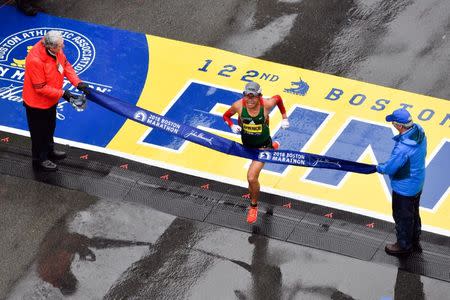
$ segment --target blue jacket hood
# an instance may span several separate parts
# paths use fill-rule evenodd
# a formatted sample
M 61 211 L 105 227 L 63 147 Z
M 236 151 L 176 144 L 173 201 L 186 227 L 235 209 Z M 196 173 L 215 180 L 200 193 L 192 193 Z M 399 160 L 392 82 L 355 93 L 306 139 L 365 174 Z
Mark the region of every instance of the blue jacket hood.
M 424 139 L 425 137 L 425 133 L 422 127 L 418 124 L 414 124 L 411 129 L 404 133 L 405 134 L 400 134 L 392 138 L 396 141 L 412 147 L 416 147 L 420 145 Z

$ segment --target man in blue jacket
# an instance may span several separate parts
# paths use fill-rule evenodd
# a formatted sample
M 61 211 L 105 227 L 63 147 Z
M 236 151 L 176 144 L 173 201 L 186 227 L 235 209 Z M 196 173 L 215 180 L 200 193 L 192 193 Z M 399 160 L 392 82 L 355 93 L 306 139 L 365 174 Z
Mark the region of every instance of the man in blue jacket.
M 394 127 L 398 130 L 399 134 L 394 137 L 395 145 L 392 151 L 390 159 L 386 162 L 378 165 L 376 170 L 380 173 L 389 175 L 392 189 L 392 207 L 395 224 L 397 239 L 396 243 L 386 245 L 385 250 L 388 254 L 398 256 L 403 255 L 407 255 L 414 251 L 422 252 L 419 242 L 421 231 L 421 221 L 419 213 L 420 199 L 424 183 L 425 175 L 425 160 L 427 148 L 427 140 L 423 129 L 420 125 L 413 122 L 410 113 L 404 108 L 396 110 L 391 114 L 386 117 L 386 121 L 391 122 Z

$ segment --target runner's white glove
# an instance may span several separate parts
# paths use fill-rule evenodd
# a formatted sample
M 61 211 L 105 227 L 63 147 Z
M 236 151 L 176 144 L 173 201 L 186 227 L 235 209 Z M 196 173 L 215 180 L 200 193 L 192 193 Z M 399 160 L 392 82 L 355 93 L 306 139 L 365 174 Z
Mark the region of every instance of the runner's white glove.
M 232 131 L 232 132 L 236 134 L 239 134 L 241 131 L 242 130 L 240 126 L 234 124 L 230 127 Z
M 290 125 L 288 119 L 286 118 L 287 119 L 282 119 L 281 122 L 281 127 L 282 129 L 286 129 L 290 127 Z

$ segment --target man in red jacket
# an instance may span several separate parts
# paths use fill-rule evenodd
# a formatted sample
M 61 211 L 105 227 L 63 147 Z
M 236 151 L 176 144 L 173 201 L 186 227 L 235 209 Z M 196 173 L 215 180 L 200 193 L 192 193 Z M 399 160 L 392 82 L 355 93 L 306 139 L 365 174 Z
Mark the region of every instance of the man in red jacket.
M 64 91 L 63 86 L 64 77 L 67 77 L 69 81 L 81 91 L 88 94 L 88 85 L 80 80 L 69 62 L 63 52 L 64 42 L 61 32 L 52 30 L 46 33 L 43 39 L 36 43 L 26 57 L 24 86 L 22 95 L 26 109 L 27 118 L 32 144 L 32 150 L 33 166 L 45 171 L 57 171 L 57 166 L 52 160 L 62 159 L 66 157 L 66 153 L 54 149 L 53 137 L 56 125 L 56 109 L 58 101 L 62 97 L 69 102 L 74 96 L 68 90 Z

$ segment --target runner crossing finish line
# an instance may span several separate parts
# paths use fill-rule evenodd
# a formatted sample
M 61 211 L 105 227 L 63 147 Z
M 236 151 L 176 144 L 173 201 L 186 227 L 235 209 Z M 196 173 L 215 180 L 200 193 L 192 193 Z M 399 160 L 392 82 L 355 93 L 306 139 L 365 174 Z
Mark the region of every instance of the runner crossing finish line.
M 374 165 L 361 163 L 330 157 L 308 153 L 288 150 L 266 150 L 250 149 L 245 147 L 241 144 L 194 127 L 176 122 L 165 117 L 120 100 L 108 95 L 94 91 L 90 89 L 87 98 L 101 106 L 111 111 L 134 121 L 156 129 L 159 129 L 189 141 L 223 153 L 253 160 L 257 160 L 263 162 L 306 167 L 332 169 L 365 174 L 370 174 L 376 172 L 376 166 Z

